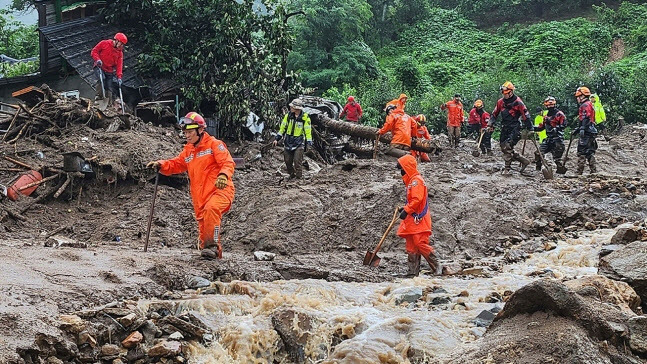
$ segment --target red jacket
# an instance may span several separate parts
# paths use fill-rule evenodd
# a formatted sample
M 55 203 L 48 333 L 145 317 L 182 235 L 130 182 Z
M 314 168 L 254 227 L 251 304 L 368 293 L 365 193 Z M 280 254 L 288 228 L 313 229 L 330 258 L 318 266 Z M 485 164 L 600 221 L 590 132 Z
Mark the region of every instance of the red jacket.
M 472 108 L 469 113 L 468 123 L 471 125 L 478 124 L 480 123 L 480 118 L 481 120 L 480 114 L 479 116 L 478 111 L 476 108 Z
M 350 102 L 345 105 L 343 110 L 340 115 L 340 120 L 345 115 L 346 115 L 346 119 L 347 121 L 358 122 L 361 117 L 363 113 L 363 111 L 359 103 L 355 102 Z
M 393 136 L 391 141 L 391 145 L 395 143 L 405 145 L 411 147 L 411 135 L 413 119 L 408 115 L 404 113 L 401 109 L 394 110 L 386 117 L 386 121 L 383 127 L 379 130 L 379 134 L 382 135 L 390 131 Z
M 428 194 L 424 179 L 417 170 L 417 163 L 415 157 L 409 154 L 398 159 L 398 161 L 406 173 L 402 178 L 406 186 L 407 202 L 404 208 L 408 215 L 400 224 L 396 235 L 402 237 L 422 233 L 431 233 L 432 229 L 430 212 L 428 202 Z
M 464 117 L 463 104 L 459 102 L 455 102 L 454 100 L 450 100 L 441 106 L 441 110 L 448 110 L 448 117 L 447 126 L 459 127 L 463 123 Z
M 107 73 L 114 73 L 116 68 L 116 75 L 118 79 L 122 78 L 123 64 L 123 51 L 114 47 L 113 40 L 101 40 L 91 51 L 91 56 L 95 61 L 100 60 L 102 61 L 102 70 Z
M 191 143 L 185 144 L 183 151 L 176 157 L 172 159 L 160 161 L 160 173 L 167 175 L 178 174 L 187 171 L 189 176 L 191 194 L 195 212 L 198 219 L 202 219 L 202 213 L 205 205 L 216 191 L 217 187 L 215 186 L 216 180 L 219 174 L 224 174 L 228 177 L 229 181 L 224 190 L 226 196 L 232 203 L 234 198 L 235 189 L 231 178 L 234 172 L 235 164 L 224 142 L 215 138 L 204 132 L 202 137 L 197 146 Z
M 595 111 L 592 102 L 587 99 L 584 103 L 580 104 L 578 114 L 580 122 L 580 127 L 584 128 L 588 128 L 590 124 L 595 122 Z
M 532 122 L 530 119 L 530 115 L 526 107 L 521 98 L 514 94 L 512 97 L 508 99 L 500 98 L 497 103 L 495 108 L 491 114 L 492 122 L 493 126 L 498 114 L 502 114 L 502 124 L 507 125 L 518 125 L 520 119 L 522 119 L 530 129 L 532 126 Z
M 480 116 L 480 125 L 481 129 L 487 128 L 490 117 L 490 114 L 484 111 L 483 112 Z
M 412 137 L 416 137 L 417 138 L 430 140 L 432 138 L 431 137 L 426 126 L 420 125 L 414 121 L 412 123 L 412 128 L 411 133 Z

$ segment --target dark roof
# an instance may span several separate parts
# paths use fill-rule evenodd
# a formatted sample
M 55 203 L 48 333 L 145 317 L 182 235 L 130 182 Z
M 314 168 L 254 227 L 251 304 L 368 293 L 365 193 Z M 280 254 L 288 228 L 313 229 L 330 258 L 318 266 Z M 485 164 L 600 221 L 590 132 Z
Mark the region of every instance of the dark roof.
M 93 47 L 102 40 L 111 39 L 119 30 L 111 26 L 101 24 L 99 16 L 94 16 L 42 27 L 38 28 L 47 40 L 79 74 L 83 79 L 93 87 L 99 79 L 93 70 L 93 60 L 90 54 Z M 177 83 L 172 80 L 164 79 L 146 79 L 137 75 L 135 68 L 138 56 L 142 47 L 140 43 L 130 38 L 124 49 L 123 74 L 123 82 L 125 86 L 136 88 L 148 88 L 154 98 L 168 91 L 178 87 Z

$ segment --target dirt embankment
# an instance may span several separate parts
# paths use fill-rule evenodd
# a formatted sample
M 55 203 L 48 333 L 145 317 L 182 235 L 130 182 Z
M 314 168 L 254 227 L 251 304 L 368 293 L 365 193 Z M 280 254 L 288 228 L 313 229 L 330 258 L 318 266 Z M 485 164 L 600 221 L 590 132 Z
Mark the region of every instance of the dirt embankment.
M 390 220 L 393 209 L 403 203 L 405 194 L 392 157 L 381 156 L 378 160 L 348 160 L 332 165 L 320 165 L 311 160 L 304 181 L 286 182 L 280 148 L 262 152 L 260 143 L 230 144 L 232 155 L 246 158 L 245 167 L 237 169 L 234 179 L 237 188 L 236 201 L 223 221 L 224 260 L 216 262 L 199 260 L 196 248 L 196 230 L 186 177 L 161 178 L 149 253 L 142 252 L 154 174 L 144 169 L 146 161 L 175 156 L 183 142 L 174 128 L 149 125 L 134 119 L 118 124 L 115 131 L 106 132 L 105 127 L 68 120 L 57 132 L 18 138 L 14 143 L 0 145 L 0 152 L 34 166 L 62 167 L 64 152 L 78 151 L 91 160 L 94 172 L 66 187 L 58 198 L 49 197 L 23 211 L 24 221 L 3 213 L 0 234 L 0 256 L 6 267 L 0 286 L 3 292 L 0 309 L 3 355 L 12 356 L 16 346 L 32 342 L 35 333 L 55 330 L 49 325 L 58 314 L 128 298 L 160 297 L 169 290 L 183 291 L 192 275 L 225 282 L 234 279 L 257 281 L 309 278 L 348 281 L 385 281 L 405 272 L 405 257 L 402 241 L 392 233 L 385 244 L 382 263 L 377 270 L 361 266 L 362 255 L 376 244 Z M 468 142 L 458 150 L 447 150 L 419 168 L 427 182 L 434 230 L 433 241 L 444 263 L 458 262 L 459 268 L 472 266 L 479 257 L 504 254 L 511 246 L 534 237 L 552 241 L 578 230 L 615 226 L 647 217 L 644 174 L 647 161 L 644 153 L 646 129 L 629 127 L 609 142 L 601 141 L 598 157 L 600 175 L 574 178 L 575 160 L 568 162 L 569 173 L 552 181 L 543 180 L 541 175 L 501 177 L 501 155 L 474 157 L 469 153 L 473 146 Z M 14 201 L 2 200 L 1 207 L 12 212 L 24 210 L 41 193 L 62 187 L 64 175 L 41 186 L 34 195 Z M 43 246 L 55 234 L 88 245 L 84 248 L 50 248 Z M 257 249 L 277 254 L 272 262 L 255 261 L 252 254 Z M 7 183 L 17 172 L 1 171 L 0 179 Z M 3 167 L 17 167 L 5 161 Z

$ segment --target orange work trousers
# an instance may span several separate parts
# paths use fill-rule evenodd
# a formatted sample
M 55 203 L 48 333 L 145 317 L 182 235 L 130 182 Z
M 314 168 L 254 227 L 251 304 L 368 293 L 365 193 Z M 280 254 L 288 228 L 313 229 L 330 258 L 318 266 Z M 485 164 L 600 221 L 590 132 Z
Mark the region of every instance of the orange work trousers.
M 427 232 L 423 233 L 415 234 L 404 236 L 406 243 L 406 251 L 409 253 L 413 253 L 422 255 L 424 257 L 429 257 L 430 253 L 434 253 L 434 249 L 429 243 L 429 238 L 431 234 Z
M 200 249 L 208 248 L 215 245 L 217 249 L 219 258 L 222 256 L 222 248 L 220 240 L 221 221 L 222 215 L 230 209 L 232 202 L 220 189 L 212 196 L 211 196 L 205 205 L 200 217 L 198 217 L 198 222 L 200 245 Z

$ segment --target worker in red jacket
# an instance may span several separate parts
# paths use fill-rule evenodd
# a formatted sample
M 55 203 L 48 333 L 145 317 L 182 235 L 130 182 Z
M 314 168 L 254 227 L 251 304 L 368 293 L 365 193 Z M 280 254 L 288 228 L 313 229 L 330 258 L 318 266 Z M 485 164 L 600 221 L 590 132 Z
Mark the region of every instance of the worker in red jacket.
M 354 96 L 349 96 L 347 104 L 344 106 L 343 110 L 340 115 L 340 119 L 346 116 L 346 121 L 358 123 L 362 117 L 363 111 L 359 103 L 356 102 Z
M 123 47 L 129 41 L 124 33 L 116 33 L 113 39 L 102 40 L 92 49 L 91 54 L 94 61 L 94 67 L 100 68 L 103 72 L 103 87 L 106 93 L 102 95 L 102 89 L 101 80 L 98 81 L 95 87 L 97 91 L 96 95 L 98 99 L 106 98 L 111 98 L 115 95 L 119 95 L 118 88 L 122 85 L 123 67 Z
M 170 175 L 188 172 L 190 184 L 190 190 L 194 208 L 195 216 L 198 222 L 200 245 L 203 257 L 209 259 L 222 258 L 222 246 L 220 240 L 221 223 L 222 215 L 229 210 L 234 199 L 235 190 L 232 178 L 234 173 L 235 163 L 224 142 L 210 135 L 205 131 L 206 123 L 203 117 L 195 112 L 190 112 L 180 120 L 187 143 L 181 153 L 174 158 L 166 160 L 159 160 L 148 163 L 148 167 L 156 169 L 163 175 Z
M 431 137 L 426 126 L 426 117 L 423 113 L 413 117 L 411 136 L 414 138 L 429 140 L 431 139 Z M 427 153 L 414 150 L 411 150 L 411 154 L 418 160 L 422 162 L 431 162 L 429 155 Z
M 438 262 L 434 248 L 430 245 L 429 241 L 432 231 L 432 226 L 429 205 L 427 187 L 423 178 L 417 169 L 417 164 L 415 158 L 410 155 L 406 155 L 398 159 L 397 165 L 400 170 L 403 181 L 406 187 L 406 204 L 400 208 L 400 214 L 399 216 L 402 221 L 396 234 L 406 240 L 406 249 L 408 256 L 408 275 L 418 276 L 420 267 L 420 256 L 424 257 L 431 269 L 434 275 L 438 269 Z
M 479 107 L 476 105 L 480 105 L 481 111 L 483 107 L 483 103 L 480 99 L 475 101 L 472 109 L 470 110 L 468 118 L 468 136 L 472 136 L 474 138 L 478 141 L 480 134 L 481 128 L 480 124 L 481 116 L 478 111 L 479 111 Z
M 576 89 L 575 96 L 579 105 L 578 118 L 580 123 L 578 128 L 572 131 L 580 136 L 578 141 L 577 152 L 578 157 L 577 174 L 582 175 L 587 162 L 591 173 L 597 173 L 597 167 L 595 155 L 598 146 L 596 139 L 598 132 L 595 123 L 596 116 L 594 106 L 590 100 L 591 92 L 587 87 L 582 86 Z
M 488 123 L 490 118 L 490 114 L 485 111 L 483 101 L 479 99 L 475 101 L 473 110 L 477 119 L 480 130 L 479 133 L 483 133 L 482 137 L 478 137 L 481 139 L 480 147 L 482 154 L 492 155 L 491 144 L 491 137 L 492 133 L 488 129 Z M 472 112 L 470 112 L 470 117 L 472 117 Z

